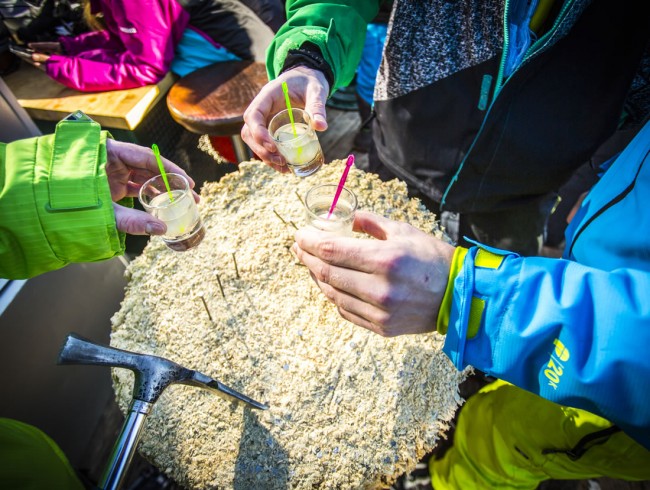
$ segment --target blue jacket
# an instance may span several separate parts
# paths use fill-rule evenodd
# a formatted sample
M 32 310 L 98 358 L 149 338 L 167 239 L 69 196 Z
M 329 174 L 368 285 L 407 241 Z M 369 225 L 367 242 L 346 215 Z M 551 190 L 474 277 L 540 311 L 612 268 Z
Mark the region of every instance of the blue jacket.
M 517 255 L 480 246 L 470 249 L 455 280 L 452 310 L 444 350 L 459 369 L 469 365 L 560 404 L 584 409 L 610 420 L 646 448 L 650 448 L 650 262 L 650 125 L 649 122 L 615 161 L 589 194 L 566 232 L 567 242 L 564 259 L 522 258 Z M 478 332 L 473 338 L 467 338 L 468 325 L 480 321 Z M 478 260 L 481 255 L 491 256 L 491 260 Z

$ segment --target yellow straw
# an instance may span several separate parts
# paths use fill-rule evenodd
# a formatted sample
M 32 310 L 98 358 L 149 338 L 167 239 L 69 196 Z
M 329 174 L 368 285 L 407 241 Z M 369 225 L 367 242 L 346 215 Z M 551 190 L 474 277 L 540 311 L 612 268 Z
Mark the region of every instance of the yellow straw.
M 290 119 L 292 129 L 294 137 L 295 138 L 297 137 L 297 133 L 295 127 L 292 109 L 291 106 L 290 99 L 288 91 L 288 87 L 286 81 L 282 82 L 282 87 Z
M 162 177 L 170 200 L 172 203 L 174 200 L 168 181 L 167 176 L 162 163 L 160 156 L 160 152 L 158 147 L 156 144 L 152 144 L 152 149 L 155 157 Z

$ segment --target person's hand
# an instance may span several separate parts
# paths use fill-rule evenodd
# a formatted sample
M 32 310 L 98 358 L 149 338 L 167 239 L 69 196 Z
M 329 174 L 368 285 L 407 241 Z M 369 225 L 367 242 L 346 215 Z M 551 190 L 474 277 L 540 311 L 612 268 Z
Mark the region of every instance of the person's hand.
M 166 227 L 165 223 L 150 214 L 143 211 L 124 207 L 114 202 L 126 197 L 137 197 L 141 185 L 150 178 L 160 174 L 153 150 L 138 145 L 107 139 L 107 157 L 106 171 L 115 213 L 116 221 L 118 230 L 135 235 L 161 235 L 165 233 Z M 167 173 L 174 173 L 182 175 L 188 179 L 191 188 L 194 188 L 195 182 L 181 168 L 161 156 L 164 167 Z M 198 203 L 199 197 L 195 192 L 195 199 Z
M 242 138 L 260 159 L 276 170 L 285 173 L 289 172 L 286 162 L 277 149 L 272 137 L 268 132 L 267 125 L 275 114 L 287 108 L 281 82 L 286 81 L 291 101 L 292 107 L 304 107 L 311 117 L 313 130 L 323 131 L 327 128 L 325 104 L 329 91 L 329 84 L 321 71 L 299 66 L 283 73 L 279 77 L 265 85 L 246 110 L 244 114 L 244 125 L 241 132 Z
M 62 53 L 62 48 L 61 43 L 57 42 L 32 42 L 28 43 L 28 47 L 33 50 L 40 53 L 45 54 L 58 54 Z
M 454 247 L 405 223 L 393 221 L 368 212 L 358 211 L 355 216 L 354 231 L 364 232 L 378 240 L 342 237 L 308 228 L 304 228 L 296 232 L 296 241 L 292 249 L 302 263 L 309 268 L 311 275 L 327 298 L 336 305 L 341 316 L 354 323 L 386 337 L 435 331 L 438 312 L 447 284 Z
M 59 54 L 63 51 L 60 42 L 31 42 L 33 43 L 28 43 L 28 47 L 34 51 L 31 57 L 33 61 L 35 66 L 40 67 L 42 63 L 48 62 L 51 54 Z

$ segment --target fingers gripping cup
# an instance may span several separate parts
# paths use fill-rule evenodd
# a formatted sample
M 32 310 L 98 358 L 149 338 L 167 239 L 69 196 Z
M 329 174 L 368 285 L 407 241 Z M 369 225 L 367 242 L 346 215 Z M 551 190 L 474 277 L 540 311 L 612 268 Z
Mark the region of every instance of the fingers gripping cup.
M 176 251 L 185 251 L 199 244 L 205 236 L 205 230 L 187 179 L 181 175 L 170 173 L 167 177 L 169 188 L 169 192 L 161 175 L 152 178 L 143 184 L 139 193 L 139 199 L 146 211 L 164 222 L 167 226 L 167 232 L 161 237 L 169 248 Z
M 328 219 L 328 215 L 335 195 L 337 190 L 337 185 L 333 184 L 322 184 L 312 187 L 307 193 L 304 200 L 308 224 L 320 230 L 334 233 L 345 236 L 351 236 L 353 227 L 355 213 L 357 206 L 357 200 L 356 195 L 349 189 L 343 186 L 335 207 Z
M 279 151 L 286 160 L 289 167 L 297 177 L 305 177 L 314 173 L 324 164 L 324 156 L 315 131 L 312 129 L 309 115 L 303 109 L 293 108 L 289 110 L 284 110 L 275 115 L 269 124 L 268 129 Z

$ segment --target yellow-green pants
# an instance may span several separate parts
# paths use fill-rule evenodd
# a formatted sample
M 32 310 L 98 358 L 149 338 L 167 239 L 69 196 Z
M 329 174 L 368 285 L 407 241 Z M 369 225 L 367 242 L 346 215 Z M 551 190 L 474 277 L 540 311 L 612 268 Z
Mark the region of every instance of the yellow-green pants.
M 35 427 L 12 419 L 0 418 L 0 488 L 16 490 L 83 490 L 84 488 L 62 451 L 51 438 Z
M 486 386 L 469 399 L 459 414 L 452 446 L 439 461 L 432 458 L 429 464 L 434 489 L 535 489 L 540 482 L 549 479 L 584 479 L 603 476 L 626 480 L 650 480 L 650 452 L 622 432 L 617 432 L 609 437 L 590 444 L 582 456 L 573 461 L 566 453 L 558 452 L 543 454 L 544 450 L 571 450 L 586 436 L 611 427 L 611 422 L 585 411 L 555 404 L 503 381 L 497 381 Z

